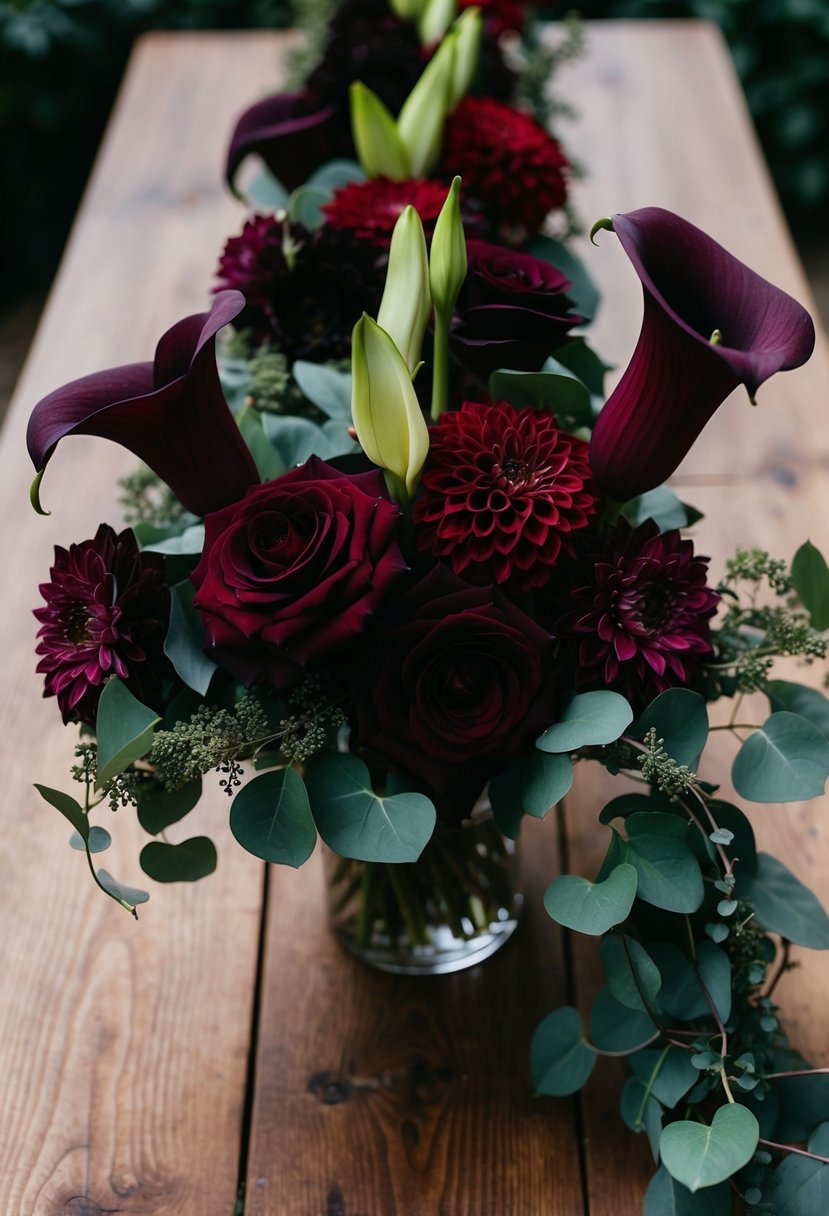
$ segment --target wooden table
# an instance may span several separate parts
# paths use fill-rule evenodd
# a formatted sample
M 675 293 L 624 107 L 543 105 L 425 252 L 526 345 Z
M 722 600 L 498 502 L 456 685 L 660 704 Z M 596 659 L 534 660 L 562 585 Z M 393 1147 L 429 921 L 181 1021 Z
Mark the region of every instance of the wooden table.
M 530 909 L 515 941 L 483 968 L 439 980 L 406 981 L 369 973 L 340 953 L 325 930 L 319 858 L 297 873 L 265 869 L 233 844 L 221 794 L 206 801 L 197 818 L 221 846 L 218 873 L 198 886 L 156 887 L 137 925 L 93 888 L 81 857 L 65 848 L 63 826 L 30 787 L 34 779 L 65 788 L 73 741 L 34 677 L 32 608 L 54 544 L 90 537 L 101 517 L 118 522 L 113 480 L 134 462 L 104 442 L 73 439 L 50 468 L 44 490 L 48 521 L 29 512 L 23 433 L 29 408 L 48 390 L 83 372 L 150 356 L 157 336 L 176 319 L 203 306 L 222 239 L 241 226 L 242 210 L 221 187 L 222 151 L 235 113 L 278 83 L 285 35 L 245 34 L 154 34 L 139 45 L 2 438 L 0 474 L 6 580 L 2 738 L 6 811 L 0 842 L 3 937 L 0 1004 L 0 1216 L 93 1216 L 102 1212 L 155 1216 L 232 1216 L 242 1182 L 246 1216 L 542 1216 L 637 1216 L 651 1164 L 643 1140 L 621 1129 L 615 1111 L 620 1068 L 599 1067 L 582 1101 L 530 1099 L 526 1049 L 533 1026 L 556 1003 L 588 1001 L 597 981 L 596 948 L 563 938 L 540 909 L 540 892 L 561 864 L 590 873 L 606 844 L 595 820 L 602 780 L 586 772 L 560 816 L 527 826 L 525 864 Z M 713 27 L 680 23 L 590 25 L 588 58 L 562 73 L 561 86 L 581 112 L 566 138 L 591 173 L 575 190 L 583 219 L 649 204 L 665 205 L 696 221 L 765 275 L 808 302 L 808 292 L 767 178 L 724 47 Z M 823 418 L 829 385 L 826 344 L 822 341 L 810 366 L 763 387 L 757 412 L 740 395 L 721 410 L 681 472 L 685 495 L 709 512 L 698 543 L 720 562 L 737 542 L 761 541 L 787 556 L 804 536 L 829 544 L 829 438 Z M 760 836 L 826 899 L 829 895 L 829 840 L 821 799 L 796 807 L 755 809 Z M 639 285 L 613 237 L 602 233 L 600 247 L 585 253 L 607 300 L 594 332 L 600 351 L 624 366 L 639 327 Z M 829 1064 L 823 1015 L 829 1001 L 829 969 L 814 955 L 782 987 L 792 1038 L 819 1063 Z M 123 881 L 138 880 L 139 828 L 121 811 L 111 868 Z

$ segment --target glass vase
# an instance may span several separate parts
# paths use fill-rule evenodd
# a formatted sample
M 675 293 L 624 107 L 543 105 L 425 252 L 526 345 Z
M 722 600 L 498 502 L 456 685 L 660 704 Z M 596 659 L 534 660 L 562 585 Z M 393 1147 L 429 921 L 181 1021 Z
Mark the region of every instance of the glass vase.
M 514 933 L 523 898 L 517 888 L 516 843 L 501 835 L 488 808 L 477 812 L 458 829 L 438 824 L 435 834 L 416 863 L 393 864 L 354 861 L 325 850 L 325 871 L 329 917 L 332 930 L 345 948 L 366 964 L 382 971 L 408 975 L 443 974 L 471 967 L 495 953 Z

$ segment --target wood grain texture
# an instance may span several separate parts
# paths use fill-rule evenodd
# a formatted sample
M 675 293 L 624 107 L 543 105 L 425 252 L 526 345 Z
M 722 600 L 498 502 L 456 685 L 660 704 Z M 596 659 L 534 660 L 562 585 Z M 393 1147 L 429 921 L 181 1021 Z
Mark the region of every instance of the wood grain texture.
M 531 1031 L 546 1012 L 569 999 L 558 930 L 540 908 L 543 889 L 558 866 L 553 815 L 543 824 L 529 823 L 522 844 L 527 908 L 515 937 L 483 966 L 448 977 L 408 979 L 373 973 L 343 953 L 326 929 L 319 857 L 314 858 L 315 882 L 307 874 L 272 873 L 248 1180 L 247 1216 L 530 1216 L 576 1216 L 584 1210 L 573 1101 L 531 1098 L 527 1054 Z
M 27 413 L 43 394 L 77 375 L 151 355 L 157 339 L 172 322 L 205 306 L 217 253 L 225 236 L 241 223 L 242 209 L 227 196 L 221 181 L 222 146 L 232 116 L 254 89 L 267 90 L 278 71 L 277 44 L 238 39 L 237 73 L 228 75 L 223 40 L 188 35 L 145 40 L 134 59 L 67 253 L 4 429 L 0 451 L 0 517 L 3 521 L 3 681 L 0 723 L 5 801 L 0 847 L 0 908 L 4 925 L 0 995 L 0 1212 L 5 1216 L 90 1216 L 102 1212 L 165 1216 L 231 1216 L 235 1200 L 262 898 L 263 868 L 234 845 L 227 830 L 227 805 L 221 794 L 206 800 L 189 826 L 179 825 L 170 832 L 176 840 L 206 830 L 221 849 L 219 871 L 198 886 L 155 886 L 137 924 L 93 886 L 82 855 L 67 849 L 68 827 L 31 789 L 34 779 L 66 789 L 75 733 L 61 727 L 56 703 L 43 701 L 33 653 L 37 587 L 47 574 L 53 545 L 86 539 L 102 517 L 118 524 L 114 480 L 136 461 L 104 441 L 67 440 L 44 479 L 44 502 L 55 514 L 39 519 L 27 504 L 31 468 L 23 446 Z M 143 885 L 137 859 L 143 836 L 129 811 L 98 813 L 116 837 L 104 864 L 123 881 Z
M 715 27 L 696 23 L 641 22 L 588 25 L 588 58 L 562 72 L 559 88 L 576 102 L 580 117 L 565 134 L 589 172 L 574 188 L 576 208 L 588 227 L 600 215 L 656 204 L 678 212 L 707 231 L 764 276 L 809 305 L 809 291 L 780 212 L 724 43 Z M 742 389 L 721 407 L 675 478 L 676 489 L 707 514 L 694 531 L 697 550 L 711 555 L 714 578 L 737 546 L 758 544 L 787 559 L 807 536 L 825 550 L 829 547 L 829 431 L 823 414 L 829 388 L 829 359 L 823 334 L 811 362 L 798 371 L 777 376 L 760 390 L 758 408 L 752 409 Z M 591 1216 L 640 1216 L 642 1192 L 653 1167 L 646 1144 L 620 1127 L 617 1114 L 620 1067 L 599 1067 L 582 1097 Z M 774 853 L 829 903 L 829 800 L 819 799 L 787 807 L 752 806 L 750 812 L 761 846 Z M 600 285 L 604 300 L 592 341 L 622 372 L 635 344 L 641 318 L 641 286 L 614 236 L 601 232 L 595 249 L 582 239 L 580 251 Z M 796 950 L 802 969 L 785 978 L 778 990 L 792 1042 L 820 1065 L 829 1064 L 824 1012 L 829 1002 L 829 969 L 822 954 Z M 607 831 L 596 826 L 597 810 L 620 789 L 619 782 L 590 769 L 580 772 L 566 807 L 568 854 L 573 871 L 593 876 L 607 847 Z M 601 982 L 596 948 L 574 938 L 574 983 L 585 1011 Z M 729 771 L 734 748 L 727 738 L 716 738 L 706 752 L 707 775 L 721 782 Z M 808 681 L 811 674 L 799 669 L 789 677 Z

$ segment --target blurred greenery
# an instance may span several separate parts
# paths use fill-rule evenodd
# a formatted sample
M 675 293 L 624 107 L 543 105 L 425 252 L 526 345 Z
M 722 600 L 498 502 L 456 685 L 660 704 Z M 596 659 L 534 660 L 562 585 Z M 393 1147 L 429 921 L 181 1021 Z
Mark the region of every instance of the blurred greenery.
M 579 0 L 578 9 L 585 18 L 612 17 L 695 17 L 711 20 L 720 26 L 726 36 L 778 190 L 791 223 L 806 230 L 822 220 L 829 197 L 829 0 Z
M 86 179 L 134 37 L 149 28 L 276 27 L 291 24 L 293 0 L 0 0 L 0 183 L 5 203 L 6 222 L 0 229 L 0 306 L 43 286 L 52 275 Z M 717 21 L 728 39 L 779 190 L 792 222 L 803 225 L 822 217 L 829 196 L 829 0 L 578 0 L 573 4 L 586 18 L 694 16 Z
M 4 200 L 5 223 L 0 228 L 0 307 L 41 287 L 53 274 L 89 171 L 134 38 L 147 29 L 261 27 L 287 26 L 292 20 L 291 0 L 0 0 L 0 186 Z

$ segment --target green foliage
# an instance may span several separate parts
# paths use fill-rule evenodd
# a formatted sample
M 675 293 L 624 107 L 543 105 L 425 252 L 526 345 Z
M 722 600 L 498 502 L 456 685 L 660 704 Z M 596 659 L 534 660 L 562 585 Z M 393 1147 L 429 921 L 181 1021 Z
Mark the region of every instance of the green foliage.
M 664 1129 L 660 1142 L 660 1151 L 663 1163 L 670 1174 L 693 1193 L 703 1187 L 714 1186 L 724 1181 L 748 1163 L 755 1151 L 759 1135 L 759 1126 L 755 1117 L 745 1106 L 734 1103 L 718 1108 L 709 1127 L 701 1122 L 682 1120 L 673 1123 Z
M 732 769 L 733 786 L 741 796 L 755 802 L 775 802 L 798 801 L 816 797 L 823 794 L 829 772 L 829 742 L 819 729 L 806 719 L 794 713 L 782 711 L 772 714 L 760 728 L 748 736 L 735 757 Z
M 647 1188 L 644 1205 L 644 1216 L 732 1216 L 733 1198 L 730 1187 L 724 1182 L 694 1193 L 671 1176 L 664 1166 L 660 1166 Z
M 291 767 L 261 774 L 247 784 L 235 797 L 230 813 L 230 827 L 235 838 L 247 851 L 267 862 L 284 864 L 297 868 L 305 862 L 314 850 L 317 834 L 311 812 L 307 791 L 300 775 Z
M 807 540 L 797 551 L 792 562 L 791 578 L 793 587 L 809 616 L 811 627 L 821 631 L 829 628 L 829 567 L 818 549 Z
M 581 1088 L 591 1074 L 597 1058 L 594 1050 L 584 1038 L 579 1013 L 574 1007 L 563 1007 L 548 1015 L 538 1026 L 533 1036 L 530 1051 L 530 1064 L 536 1095 L 566 1096 Z
M 574 430 L 591 425 L 593 418 L 590 395 L 585 385 L 572 375 L 519 372 L 500 370 L 491 375 L 489 381 L 489 391 L 493 400 L 506 401 L 520 409 L 531 408 L 554 411 L 559 422 L 565 429 Z
M 154 729 L 161 718 L 135 698 L 123 682 L 115 676 L 105 685 L 99 701 L 96 723 L 97 751 L 97 783 L 100 788 L 109 780 L 122 772 L 137 759 L 147 755 L 153 743 Z
M 549 915 L 561 925 L 594 936 L 600 936 L 625 920 L 630 913 L 637 890 L 637 872 L 633 866 L 623 863 L 613 869 L 604 881 L 594 883 L 575 875 L 561 875 L 554 879 L 545 893 L 544 904 Z
M 705 701 L 699 694 L 684 688 L 671 688 L 656 697 L 627 732 L 634 738 L 643 739 L 651 728 L 656 731 L 660 744 L 671 759 L 693 771 L 697 769 L 708 735 L 709 724 Z
M 206 695 L 217 665 L 204 653 L 204 630 L 199 616 L 193 605 L 194 591 L 193 585 L 189 579 L 171 587 L 170 598 L 170 620 L 164 644 L 164 652 L 170 660 L 183 683 L 201 695 Z
M 575 695 L 565 708 L 558 722 L 546 730 L 537 742 L 537 747 L 546 752 L 555 753 L 567 753 L 589 745 L 604 745 L 617 741 L 633 719 L 633 713 L 626 699 L 619 694 L 611 691 L 594 691 Z
M 202 793 L 202 782 L 199 776 L 171 792 L 157 782 L 149 783 L 139 795 L 137 802 L 137 812 L 139 821 L 143 829 L 151 835 L 156 835 L 184 817 L 197 805 Z
M 798 945 L 813 949 L 829 949 L 829 918 L 814 894 L 797 879 L 778 859 L 761 852 L 757 857 L 756 873 L 745 876 L 738 886 L 739 891 L 750 900 L 759 924 L 764 928 Z
M 273 735 L 260 700 L 254 694 L 247 694 L 238 701 L 232 711 L 205 703 L 200 705 L 189 719 L 177 721 L 171 729 L 163 729 L 155 732 L 148 758 L 156 770 L 158 779 L 169 791 L 175 791 L 216 768 L 225 775 L 220 784 L 230 794 L 240 783 L 239 757 L 248 749 Z
M 164 883 L 197 881 L 213 872 L 218 864 L 215 846 L 209 838 L 201 836 L 188 839 L 178 844 L 156 841 L 152 841 L 143 848 L 139 858 L 140 864 L 145 873 L 156 881 Z

